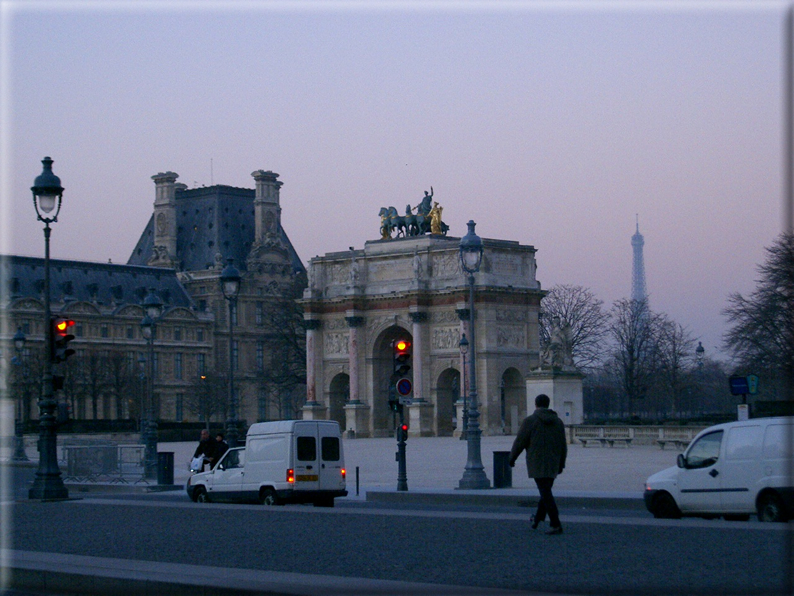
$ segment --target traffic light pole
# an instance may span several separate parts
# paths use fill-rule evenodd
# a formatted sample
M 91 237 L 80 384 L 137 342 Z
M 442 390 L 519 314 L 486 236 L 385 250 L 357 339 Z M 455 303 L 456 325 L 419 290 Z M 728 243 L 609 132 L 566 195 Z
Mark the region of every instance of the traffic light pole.
M 398 472 L 397 491 L 408 491 L 407 478 L 406 453 L 406 431 L 404 429 L 404 407 L 401 403 L 398 407 L 399 423 L 397 434 L 398 440 L 398 450 L 397 454 L 398 468 Z
M 51 348 L 53 340 L 50 299 L 50 222 L 44 219 L 45 255 L 44 304 L 45 335 L 41 401 L 39 401 L 40 417 L 39 464 L 33 484 L 29 491 L 29 499 L 52 500 L 68 499 L 68 492 L 62 480 L 57 459 L 57 425 L 55 413 L 57 406 L 53 390 L 52 359 Z

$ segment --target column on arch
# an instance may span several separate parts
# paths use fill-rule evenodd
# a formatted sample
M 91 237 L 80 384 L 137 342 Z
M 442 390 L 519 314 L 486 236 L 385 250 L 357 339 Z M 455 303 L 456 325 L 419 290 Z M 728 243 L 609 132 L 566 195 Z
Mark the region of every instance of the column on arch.
M 349 310 L 345 318 L 349 328 L 349 402 L 355 404 L 361 403 L 359 391 L 360 378 L 359 367 L 359 328 L 364 324 L 364 317 L 356 314 Z
M 424 343 L 421 324 L 427 321 L 427 312 L 411 311 L 409 313 L 412 323 L 413 346 L 412 355 L 414 373 L 413 376 L 413 401 L 425 401 L 423 366 Z
M 312 406 L 317 406 L 316 391 L 316 364 L 318 340 L 321 323 L 320 319 L 306 319 L 305 321 L 307 332 L 306 355 L 307 361 L 306 365 L 307 381 L 307 405 Z

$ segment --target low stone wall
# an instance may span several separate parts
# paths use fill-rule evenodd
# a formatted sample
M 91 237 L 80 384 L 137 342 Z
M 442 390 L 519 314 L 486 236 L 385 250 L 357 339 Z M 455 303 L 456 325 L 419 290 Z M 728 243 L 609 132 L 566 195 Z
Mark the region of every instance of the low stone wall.
M 631 445 L 657 445 L 659 440 L 671 440 L 690 441 L 706 426 L 621 426 L 572 425 L 567 427 L 568 439 L 570 444 L 582 444 L 582 439 L 631 439 Z

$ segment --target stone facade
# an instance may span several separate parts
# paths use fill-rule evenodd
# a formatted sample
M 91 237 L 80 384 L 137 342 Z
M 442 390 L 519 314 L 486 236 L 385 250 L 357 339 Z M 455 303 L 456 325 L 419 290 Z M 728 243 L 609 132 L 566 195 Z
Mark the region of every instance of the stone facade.
M 396 420 L 387 404 L 392 367 L 392 342 L 399 337 L 412 341 L 412 367 L 408 374 L 413 386 L 406 410 L 411 436 L 439 436 L 455 434 L 462 426 L 463 395 L 468 395 L 467 380 L 459 345 L 463 332 L 469 337 L 468 281 L 459 264 L 459 238 L 435 235 L 368 241 L 363 249 L 317 256 L 309 262 L 309 285 L 302 300 L 307 324 L 307 401 L 303 417 L 336 419 L 349 436 L 366 437 L 386 436 L 392 432 Z M 483 431 L 490 434 L 508 432 L 518 422 L 527 412 L 525 381 L 531 370 L 538 366 L 539 350 L 538 311 L 543 292 L 536 278 L 535 248 L 510 241 L 484 239 L 484 256 L 480 271 L 475 275 L 476 373 Z

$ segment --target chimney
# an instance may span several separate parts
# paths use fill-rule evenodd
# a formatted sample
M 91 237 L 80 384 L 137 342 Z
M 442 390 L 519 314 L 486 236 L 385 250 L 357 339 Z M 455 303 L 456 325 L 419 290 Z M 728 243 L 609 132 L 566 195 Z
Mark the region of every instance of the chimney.
M 172 267 L 176 258 L 177 246 L 176 223 L 176 181 L 178 174 L 169 171 L 152 176 L 156 187 L 156 193 L 154 205 L 154 231 L 153 252 L 148 265 Z
M 277 237 L 281 226 L 280 218 L 281 214 L 279 190 L 283 183 L 277 180 L 279 175 L 271 171 L 258 170 L 252 173 L 256 183 L 256 187 L 254 204 L 255 210 L 255 244 L 261 243 L 267 239 Z

